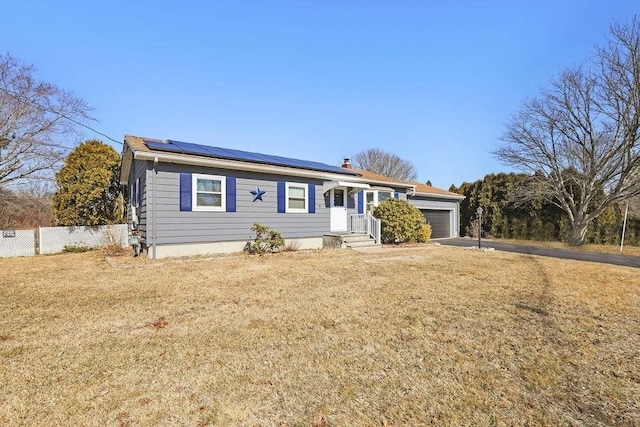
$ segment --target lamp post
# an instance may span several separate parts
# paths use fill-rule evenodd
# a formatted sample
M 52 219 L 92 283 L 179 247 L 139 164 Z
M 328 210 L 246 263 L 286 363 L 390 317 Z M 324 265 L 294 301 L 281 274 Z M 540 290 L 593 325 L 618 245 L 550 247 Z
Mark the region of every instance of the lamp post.
M 478 248 L 481 249 L 481 235 L 482 225 L 481 227 L 482 221 L 482 216 L 483 210 L 481 206 L 477 208 L 478 220 Z
M 624 242 L 624 240 L 626 227 L 628 212 L 629 205 L 629 201 L 627 200 L 624 218 L 622 231 L 621 240 L 620 250 L 622 253 Z

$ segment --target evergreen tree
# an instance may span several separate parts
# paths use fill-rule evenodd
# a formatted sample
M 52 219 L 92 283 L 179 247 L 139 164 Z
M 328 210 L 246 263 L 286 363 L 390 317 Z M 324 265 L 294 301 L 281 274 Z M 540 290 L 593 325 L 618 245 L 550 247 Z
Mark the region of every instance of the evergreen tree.
M 120 156 L 112 147 L 98 140 L 90 140 L 83 143 L 76 148 L 66 157 L 64 166 L 56 174 L 57 189 L 53 198 L 53 209 L 59 225 L 69 226 L 84 225 L 98 225 L 120 223 L 123 218 L 123 201 L 119 183 Z

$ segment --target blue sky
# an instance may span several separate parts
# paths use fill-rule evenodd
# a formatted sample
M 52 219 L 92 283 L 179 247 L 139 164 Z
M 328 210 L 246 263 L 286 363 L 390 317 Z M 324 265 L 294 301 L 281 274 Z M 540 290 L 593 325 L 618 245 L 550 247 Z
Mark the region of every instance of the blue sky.
M 534 96 L 565 67 L 581 62 L 607 33 L 611 22 L 627 20 L 640 11 L 640 4 L 636 1 L 323 1 L 64 1 L 2 0 L 0 4 L 3 25 L 0 49 L 36 66 L 38 77 L 73 91 L 94 107 L 95 128 L 119 141 L 127 134 L 185 141 L 338 164 L 356 152 L 375 147 L 394 153 L 416 165 L 419 179 L 443 188 L 482 178 L 486 173 L 509 171 L 489 154 L 499 145 L 504 126 L 526 98 Z M 98 136 L 87 132 L 87 139 Z

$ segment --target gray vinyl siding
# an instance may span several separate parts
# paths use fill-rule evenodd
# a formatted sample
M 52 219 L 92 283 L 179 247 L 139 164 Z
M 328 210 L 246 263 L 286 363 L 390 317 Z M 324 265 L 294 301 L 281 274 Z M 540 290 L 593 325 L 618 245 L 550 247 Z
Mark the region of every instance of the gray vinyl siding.
M 458 206 L 458 201 L 453 201 L 445 200 L 437 198 L 431 198 L 425 197 L 415 196 L 408 199 L 410 203 L 420 209 L 452 210 L 456 210 Z
M 329 210 L 325 205 L 322 189 L 322 181 L 318 180 L 264 174 L 168 164 L 159 164 L 157 174 L 149 179 L 156 179 L 156 245 L 217 242 L 250 240 L 255 235 L 250 229 L 254 222 L 267 226 L 272 230 L 281 232 L 284 238 L 320 237 L 329 230 L 330 222 Z M 185 172 L 227 176 L 236 177 L 236 212 L 180 211 L 180 172 Z M 277 185 L 278 181 L 306 183 L 316 184 L 315 197 L 315 213 L 277 213 Z M 263 201 L 253 201 L 253 195 L 249 192 L 257 187 L 264 192 Z M 148 180 L 147 192 L 151 194 L 152 182 Z M 153 232 L 146 241 L 148 245 L 152 244 Z

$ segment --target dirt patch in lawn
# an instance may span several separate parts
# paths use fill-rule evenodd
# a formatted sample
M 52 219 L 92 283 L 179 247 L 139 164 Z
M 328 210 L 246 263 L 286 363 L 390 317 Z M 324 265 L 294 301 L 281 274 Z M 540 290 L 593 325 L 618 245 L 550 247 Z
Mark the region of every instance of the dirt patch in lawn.
M 490 254 L 445 247 L 417 247 L 365 253 L 348 250 L 289 252 L 263 257 L 238 256 L 158 261 L 113 258 L 108 261 L 97 253 L 0 260 L 0 425 L 327 425 L 640 425 L 640 285 L 636 269 L 499 252 Z

